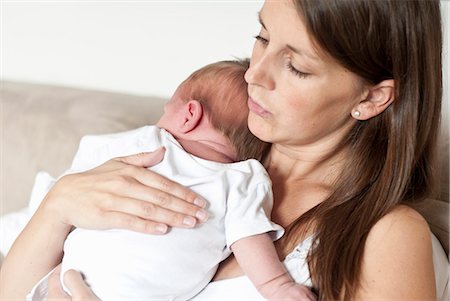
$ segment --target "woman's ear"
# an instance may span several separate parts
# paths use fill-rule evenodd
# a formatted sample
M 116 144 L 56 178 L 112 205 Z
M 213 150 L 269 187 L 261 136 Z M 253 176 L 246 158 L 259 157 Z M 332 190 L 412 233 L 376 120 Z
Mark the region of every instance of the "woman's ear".
M 367 120 L 382 113 L 395 99 L 395 82 L 392 78 L 388 80 L 385 80 L 376 85 L 372 87 L 368 88 L 366 99 L 357 104 L 352 110 L 351 114 L 355 119 L 360 120 Z
M 183 124 L 182 124 L 180 129 L 183 134 L 187 133 L 195 129 L 199 124 L 203 116 L 203 109 L 202 105 L 199 101 L 195 100 L 191 100 L 184 104 L 183 115 Z

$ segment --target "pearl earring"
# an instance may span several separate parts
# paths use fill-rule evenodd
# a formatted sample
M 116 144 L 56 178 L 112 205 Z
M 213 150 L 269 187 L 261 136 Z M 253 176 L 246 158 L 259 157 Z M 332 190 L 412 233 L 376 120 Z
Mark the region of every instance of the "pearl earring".
M 353 116 L 356 118 L 360 117 L 361 113 L 360 112 L 356 110 L 356 111 L 353 112 Z

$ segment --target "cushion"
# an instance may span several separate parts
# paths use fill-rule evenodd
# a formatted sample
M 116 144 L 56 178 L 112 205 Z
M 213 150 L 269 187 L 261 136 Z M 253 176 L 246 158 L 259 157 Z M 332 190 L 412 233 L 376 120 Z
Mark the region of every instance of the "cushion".
M 0 214 L 17 210 L 26 206 L 29 199 L 34 178 L 38 171 L 45 170 L 54 176 L 58 176 L 69 167 L 81 137 L 87 134 L 100 134 L 117 132 L 155 123 L 161 115 L 165 99 L 156 97 L 147 97 L 53 86 L 11 82 L 1 82 L 0 96 L 2 108 L 1 116 L 2 120 L 2 159 L 0 187 L 0 197 L 1 201 Z

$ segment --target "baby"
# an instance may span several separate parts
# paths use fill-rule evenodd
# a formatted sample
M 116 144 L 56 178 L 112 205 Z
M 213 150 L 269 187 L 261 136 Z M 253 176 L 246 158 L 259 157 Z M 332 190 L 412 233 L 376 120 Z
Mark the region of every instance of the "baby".
M 94 292 L 101 300 L 186 300 L 194 296 L 210 282 L 216 271 L 219 263 L 233 252 L 242 268 L 264 298 L 270 299 L 297 300 L 307 288 L 294 283 L 278 258 L 271 239 L 279 239 L 284 229 L 270 221 L 272 202 L 271 182 L 264 168 L 259 162 L 267 152 L 270 145 L 259 140 L 250 133 L 247 127 L 247 86 L 244 80 L 244 74 L 248 67 L 248 61 L 222 61 L 204 67 L 196 71 L 181 84 L 164 108 L 164 114 L 155 126 L 147 126 L 123 133 L 99 136 L 87 136 L 83 138 L 69 173 L 91 169 L 114 157 L 155 150 L 161 147 L 166 149 L 163 161 L 151 169 L 190 188 L 209 201 L 209 219 L 194 228 L 174 228 L 166 235 L 158 236 L 117 229 L 103 231 L 87 230 L 78 228 L 71 232 L 65 241 L 61 275 L 70 268 L 81 271 Z M 39 299 L 39 289 L 30 294 L 33 300 Z

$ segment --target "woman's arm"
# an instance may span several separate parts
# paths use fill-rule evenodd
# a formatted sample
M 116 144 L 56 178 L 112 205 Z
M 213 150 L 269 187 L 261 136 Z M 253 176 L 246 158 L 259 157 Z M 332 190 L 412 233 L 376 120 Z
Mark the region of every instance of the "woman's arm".
M 60 179 L 50 191 L 33 217 L 17 239 L 4 261 L 0 274 L 0 299 L 23 299 L 37 281 L 59 263 L 61 259 L 64 241 L 72 226 L 90 229 L 102 229 L 119 228 L 153 234 L 161 234 L 167 232 L 167 226 L 185 227 L 194 227 L 197 221 L 195 217 L 199 212 L 206 213 L 201 207 L 206 205 L 206 201 L 201 199 L 193 192 L 145 168 L 159 162 L 163 156 L 162 150 L 151 153 L 145 153 L 111 160 L 96 168 L 86 172 L 66 176 Z
M 408 207 L 401 206 L 381 219 L 370 232 L 367 240 L 363 259 L 361 284 L 356 296 L 355 300 L 436 300 L 434 269 L 432 258 L 432 251 L 431 234 L 427 223 L 420 214 Z
M 0 272 L 0 300 L 25 300 L 26 295 L 37 282 L 42 277 L 55 266 L 60 262 L 62 254 L 64 240 L 69 232 L 71 227 L 60 222 L 57 216 L 48 211 L 47 208 L 40 208 L 33 217 L 14 243 L 5 259 Z

